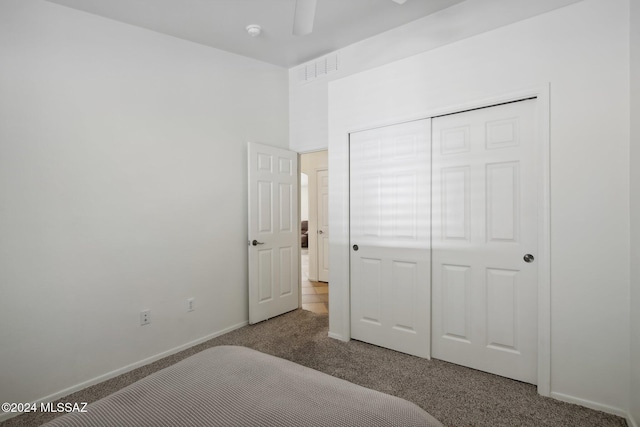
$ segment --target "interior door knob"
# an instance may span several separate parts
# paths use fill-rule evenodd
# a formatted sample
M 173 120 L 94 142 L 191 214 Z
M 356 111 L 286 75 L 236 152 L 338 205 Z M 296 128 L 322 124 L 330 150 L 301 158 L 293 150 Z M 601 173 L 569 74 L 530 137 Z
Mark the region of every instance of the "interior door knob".
M 322 230 L 318 230 L 319 235 L 320 234 L 323 234 L 323 231 Z
M 262 245 L 265 243 L 263 242 L 258 242 L 257 240 L 253 240 L 252 243 L 253 246 Z
M 529 263 L 533 262 L 535 258 L 534 257 L 532 254 L 525 254 L 523 258 L 525 262 Z
M 359 248 L 358 245 L 353 245 L 353 249 L 354 251 L 358 251 Z

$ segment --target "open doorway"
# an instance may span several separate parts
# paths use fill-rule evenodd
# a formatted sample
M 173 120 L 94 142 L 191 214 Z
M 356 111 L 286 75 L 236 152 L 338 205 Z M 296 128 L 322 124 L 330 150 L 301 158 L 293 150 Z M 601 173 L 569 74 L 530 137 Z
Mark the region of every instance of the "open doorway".
M 300 250 L 301 291 L 302 309 L 318 313 L 328 314 L 328 294 L 329 290 L 328 277 L 329 266 L 328 247 L 329 230 L 327 213 L 328 195 L 328 153 L 326 150 L 317 152 L 300 154 L 300 201 L 301 241 Z

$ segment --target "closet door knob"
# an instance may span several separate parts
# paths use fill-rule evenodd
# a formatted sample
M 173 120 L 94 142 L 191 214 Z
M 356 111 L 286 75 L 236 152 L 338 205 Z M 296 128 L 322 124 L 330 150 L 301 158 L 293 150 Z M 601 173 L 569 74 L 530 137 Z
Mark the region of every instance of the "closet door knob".
M 358 245 L 353 245 L 353 249 L 354 251 L 358 251 L 359 248 Z
M 530 254 L 526 254 L 525 256 L 524 254 L 523 260 L 528 263 L 530 263 L 534 261 L 534 256 Z

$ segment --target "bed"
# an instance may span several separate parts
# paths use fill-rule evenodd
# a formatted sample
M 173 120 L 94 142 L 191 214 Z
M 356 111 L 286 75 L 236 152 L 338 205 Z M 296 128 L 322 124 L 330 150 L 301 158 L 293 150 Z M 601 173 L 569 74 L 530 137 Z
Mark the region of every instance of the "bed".
M 47 427 L 114 426 L 280 426 L 360 426 L 367 427 L 384 426 L 421 427 L 442 426 L 437 420 L 416 405 L 405 400 L 359 386 L 283 359 L 243 347 L 231 346 L 219 346 L 205 350 L 144 378 L 102 399 L 88 405 L 86 413 L 69 413 L 46 423 Z

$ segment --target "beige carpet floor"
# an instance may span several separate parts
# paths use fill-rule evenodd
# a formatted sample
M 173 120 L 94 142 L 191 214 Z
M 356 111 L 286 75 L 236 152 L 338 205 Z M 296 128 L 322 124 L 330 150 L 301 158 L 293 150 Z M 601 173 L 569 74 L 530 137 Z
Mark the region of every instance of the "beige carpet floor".
M 73 394 L 60 400 L 66 402 L 95 401 L 141 378 L 206 348 L 218 345 L 241 345 L 284 358 L 360 385 L 412 401 L 430 413 L 447 426 L 538 426 L 586 427 L 627 426 L 624 419 L 597 411 L 539 396 L 535 386 L 436 360 L 426 360 L 356 341 L 345 343 L 327 337 L 328 319 L 326 315 L 298 310 L 256 325 L 247 326 L 189 349 Z M 20 426 L 37 426 L 53 418 L 57 414 L 29 413 L 6 421 L 1 427 Z

